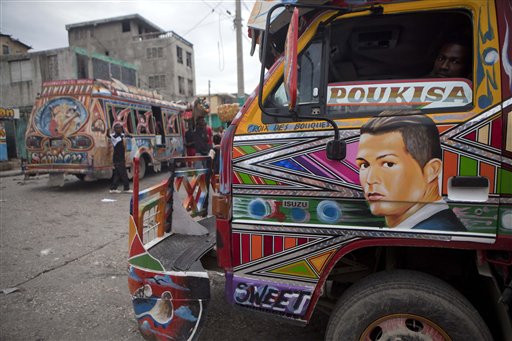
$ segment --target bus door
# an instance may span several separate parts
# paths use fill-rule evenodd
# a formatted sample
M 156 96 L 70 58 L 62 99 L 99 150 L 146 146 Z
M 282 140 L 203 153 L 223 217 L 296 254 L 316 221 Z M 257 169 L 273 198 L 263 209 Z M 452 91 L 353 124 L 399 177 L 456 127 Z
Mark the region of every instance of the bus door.
M 161 108 L 156 106 L 151 106 L 152 110 L 153 116 L 155 123 L 155 134 L 156 146 L 157 148 L 161 148 L 166 146 L 166 136 L 164 128 L 164 123 L 163 114 Z

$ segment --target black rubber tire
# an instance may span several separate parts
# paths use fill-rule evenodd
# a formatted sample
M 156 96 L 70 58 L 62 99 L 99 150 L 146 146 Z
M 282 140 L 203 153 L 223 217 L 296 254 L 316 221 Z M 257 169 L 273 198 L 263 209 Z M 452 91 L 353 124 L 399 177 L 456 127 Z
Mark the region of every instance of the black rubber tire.
M 482 318 L 470 302 L 451 286 L 439 279 L 427 274 L 413 271 L 401 270 L 382 272 L 371 275 L 354 284 L 340 297 L 329 320 L 325 338 L 327 340 L 352 341 L 359 340 L 364 331 L 374 322 L 381 318 L 394 314 L 409 314 L 418 316 L 432 322 L 439 327 L 454 341 L 480 340 L 478 341 L 493 340 L 489 330 Z

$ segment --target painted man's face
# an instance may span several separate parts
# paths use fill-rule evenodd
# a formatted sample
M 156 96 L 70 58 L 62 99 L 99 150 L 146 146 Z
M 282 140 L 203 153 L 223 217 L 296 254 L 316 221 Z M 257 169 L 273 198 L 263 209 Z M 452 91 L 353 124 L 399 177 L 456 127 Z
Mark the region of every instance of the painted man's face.
M 391 132 L 376 135 L 366 134 L 361 135 L 357 157 L 360 181 L 366 199 L 373 215 L 397 217 L 401 216 L 416 203 L 423 201 L 427 188 L 428 183 L 419 164 L 406 149 L 402 136 L 400 132 Z

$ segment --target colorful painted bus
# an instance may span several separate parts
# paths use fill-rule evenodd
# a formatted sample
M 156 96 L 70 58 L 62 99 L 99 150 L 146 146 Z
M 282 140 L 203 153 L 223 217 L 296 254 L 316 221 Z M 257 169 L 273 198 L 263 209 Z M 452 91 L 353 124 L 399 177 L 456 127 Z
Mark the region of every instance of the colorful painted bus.
M 134 137 L 127 144 L 127 166 L 131 174 L 132 162 L 130 157 L 136 149 L 141 158 L 139 175 L 143 177 L 149 166 L 155 171 L 160 171 L 162 163 L 167 162 L 171 157 L 184 155 L 184 127 L 181 115 L 187 107 L 181 104 L 165 101 L 155 92 L 127 86 L 116 80 L 104 80 L 80 79 L 45 82 L 34 106 L 26 133 L 27 162 L 24 167 L 26 174 L 50 173 L 50 177 L 61 177 L 65 174 L 72 174 L 87 181 L 112 177 L 112 155 L 113 149 L 109 139 L 109 135 L 114 124 L 119 123 L 123 125 L 124 131 Z
M 218 264 L 225 271 L 225 292 L 228 302 L 238 307 L 305 325 L 317 314 L 329 314 L 325 335 L 326 340 L 512 340 L 512 2 L 504 0 L 381 0 L 283 1 L 257 1 L 249 24 L 255 44 L 261 43 L 261 76 L 259 88 L 246 102 L 225 133 L 221 145 L 220 191 L 213 196 Z M 210 247 L 207 236 L 178 254 L 162 253 L 164 246 L 193 238 L 181 235 L 182 225 L 167 220 L 160 238 L 146 244 L 146 237 L 132 227 L 130 237 L 130 288 L 142 332 L 158 339 L 197 338 L 204 319 L 208 301 L 207 272 L 200 270 L 202 251 Z M 189 315 L 173 315 L 157 307 L 187 304 Z M 131 224 L 144 231 L 138 209 L 131 214 L 140 218 Z M 142 199 L 150 193 L 142 192 L 137 198 Z

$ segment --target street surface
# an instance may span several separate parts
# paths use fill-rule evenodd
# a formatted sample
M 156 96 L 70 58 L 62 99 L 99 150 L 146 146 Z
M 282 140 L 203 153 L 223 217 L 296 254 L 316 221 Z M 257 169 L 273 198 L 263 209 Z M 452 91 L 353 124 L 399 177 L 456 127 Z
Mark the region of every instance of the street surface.
M 23 175 L 0 178 L 0 290 L 12 288 L 17 290 L 11 293 L 0 293 L 0 340 L 143 340 L 138 331 L 127 287 L 127 237 L 130 194 L 109 194 L 109 181 L 82 182 L 71 176 L 67 177 L 63 187 L 47 187 L 47 176 L 38 176 L 25 181 Z M 209 306 L 207 323 L 201 335 L 201 340 L 321 340 L 323 335 L 312 326 L 300 327 L 260 313 L 245 311 L 227 304 L 224 298 L 224 277 L 222 273 L 210 271 L 212 299 Z M 148 175 L 141 183 L 141 188 L 146 188 L 161 181 L 166 174 Z

